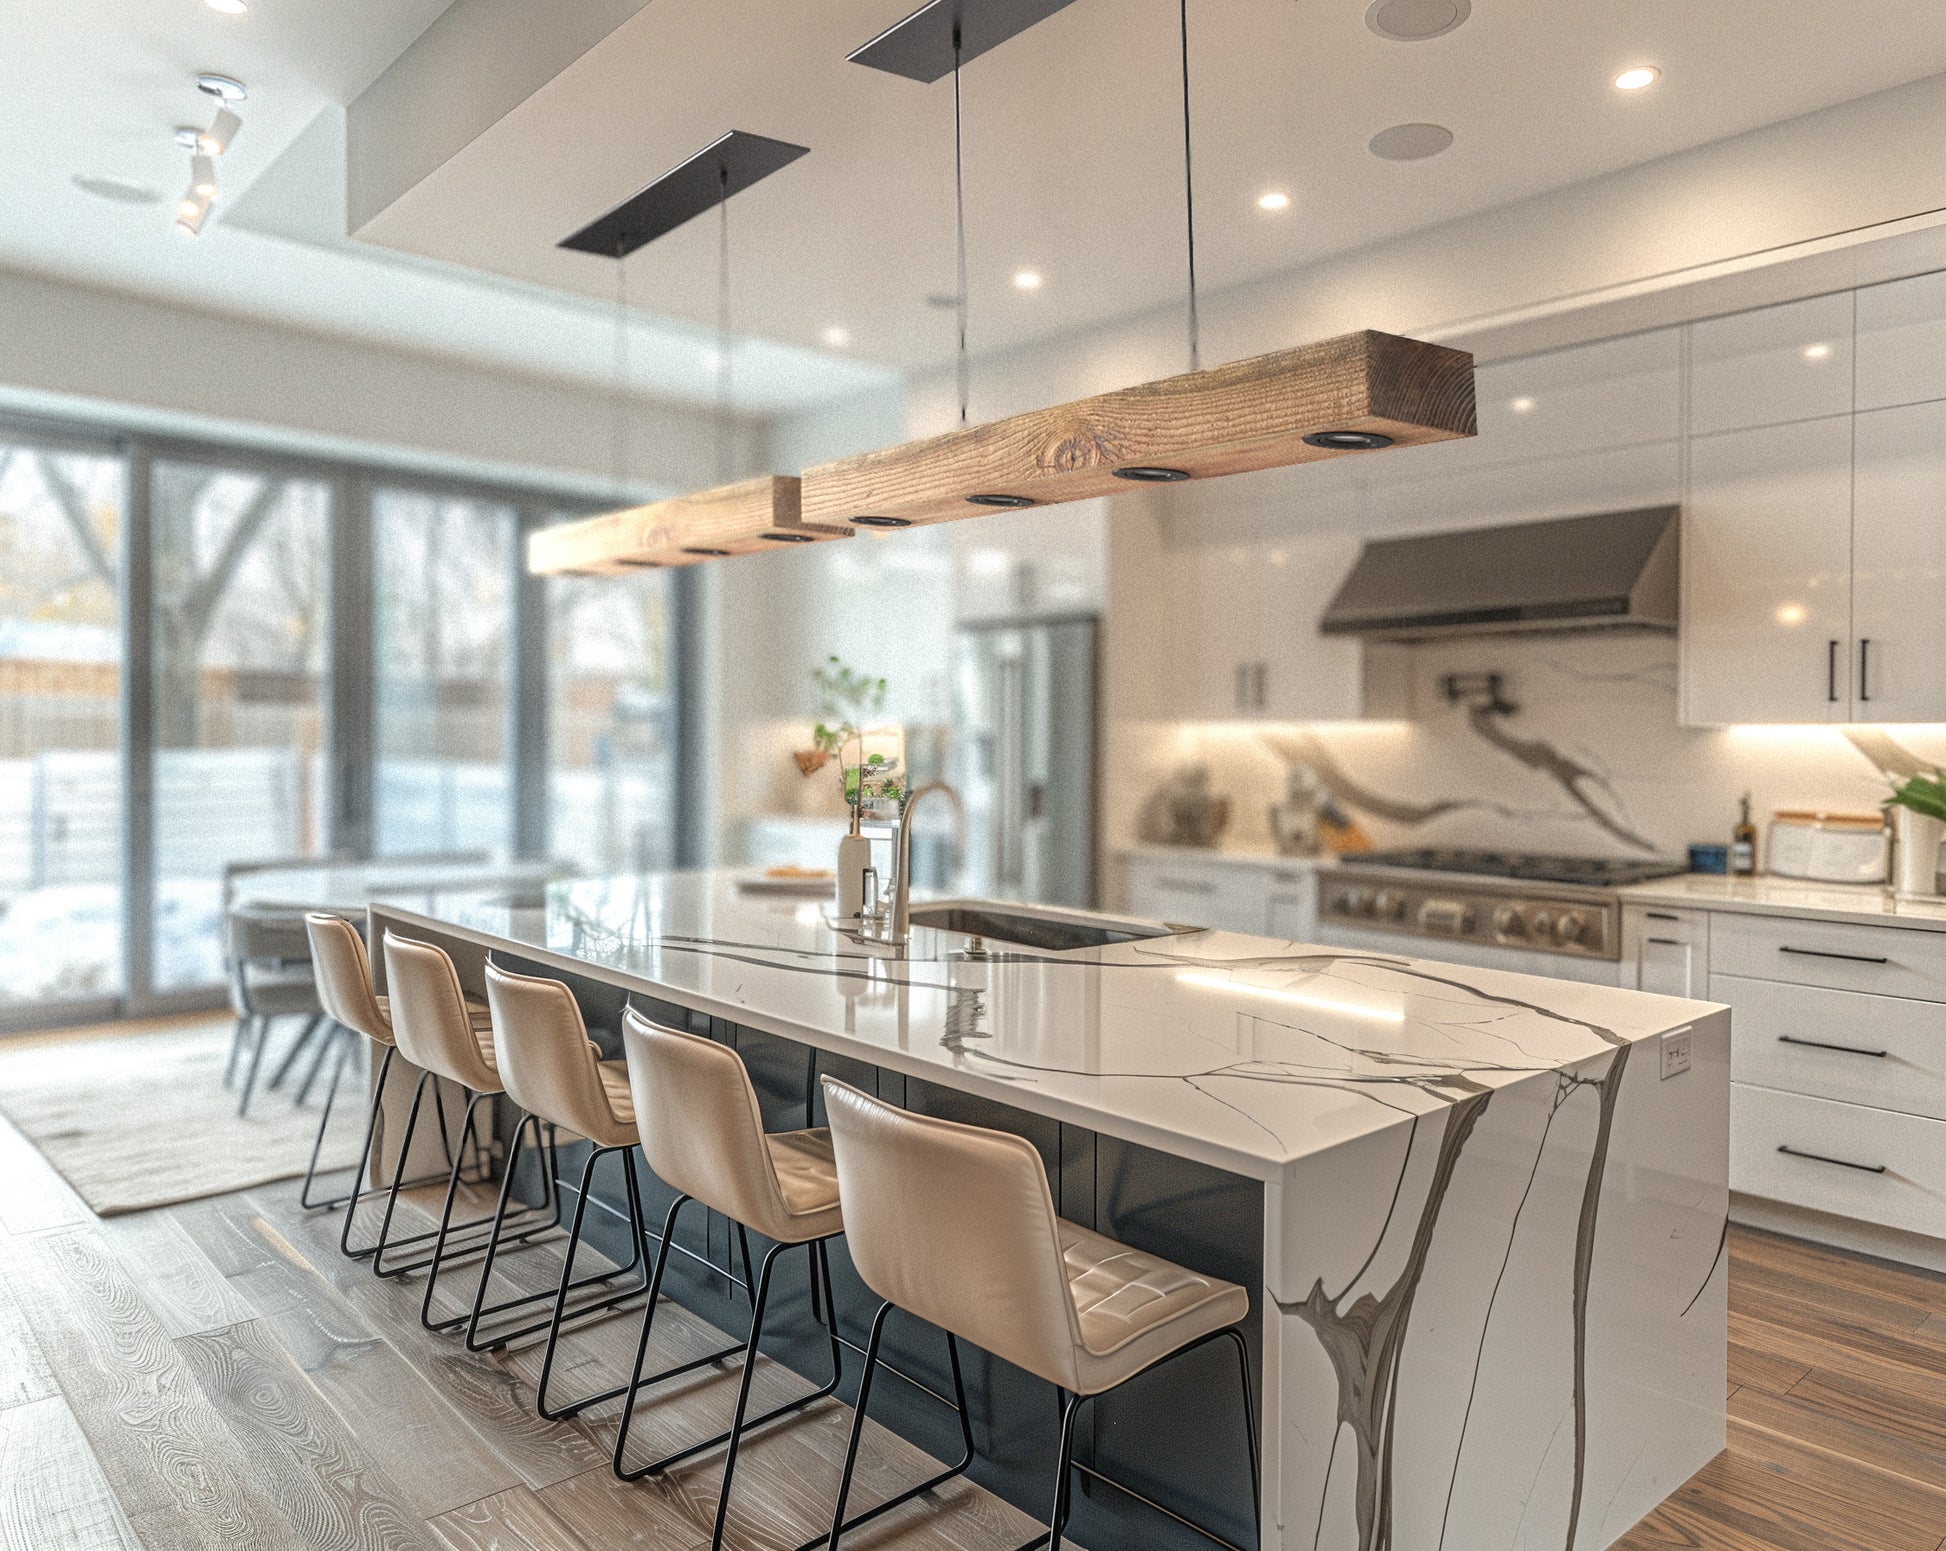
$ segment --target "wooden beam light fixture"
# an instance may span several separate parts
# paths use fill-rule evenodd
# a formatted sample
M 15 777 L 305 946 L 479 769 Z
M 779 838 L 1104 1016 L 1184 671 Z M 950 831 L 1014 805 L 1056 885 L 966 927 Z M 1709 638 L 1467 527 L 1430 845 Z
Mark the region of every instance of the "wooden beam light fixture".
M 1477 433 L 1472 356 L 1463 351 L 1369 330 L 1149 383 L 811 467 L 803 474 L 802 517 L 808 526 L 904 527 L 966 518 L 995 507 L 1039 506 L 1112 494 L 1130 483 L 1169 483 L 1293 465 L 1351 453 L 1470 437 Z
M 850 526 L 808 524 L 801 519 L 800 480 L 789 476 L 767 476 L 537 530 L 529 536 L 527 567 L 531 574 L 621 575 L 637 570 L 684 566 L 708 559 L 763 552 L 787 546 L 850 537 Z

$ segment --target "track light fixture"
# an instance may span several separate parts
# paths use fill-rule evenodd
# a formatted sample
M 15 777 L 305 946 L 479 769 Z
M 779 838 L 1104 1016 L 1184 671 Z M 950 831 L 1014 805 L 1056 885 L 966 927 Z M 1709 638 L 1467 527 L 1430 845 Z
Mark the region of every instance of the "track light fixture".
M 217 192 L 214 160 L 209 155 L 199 152 L 192 156 L 191 194 L 207 200 L 213 200 Z
M 200 234 L 211 205 L 211 199 L 207 196 L 199 195 L 192 187 L 178 204 L 174 228 L 179 234 L 193 237 Z

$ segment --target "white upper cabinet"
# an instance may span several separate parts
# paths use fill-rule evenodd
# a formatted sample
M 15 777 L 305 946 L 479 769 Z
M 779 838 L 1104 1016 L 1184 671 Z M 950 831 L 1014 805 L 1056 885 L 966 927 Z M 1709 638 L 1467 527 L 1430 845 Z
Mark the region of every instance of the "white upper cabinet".
M 1852 534 L 1853 720 L 1870 722 L 1946 722 L 1946 401 L 1862 413 L 1855 420 L 1856 454 Z
M 1852 416 L 1842 416 L 1695 438 L 1690 447 L 1690 485 L 1683 527 L 1682 720 L 1689 724 L 1845 722 L 1852 719 L 1851 526 Z
M 1852 410 L 1853 294 L 1846 292 L 1706 321 L 1692 327 L 1690 432 L 1696 435 L 1846 414 Z
M 1933 274 L 1862 289 L 1857 294 L 1856 403 L 1859 410 L 1871 410 L 1946 398 L 1946 274 Z

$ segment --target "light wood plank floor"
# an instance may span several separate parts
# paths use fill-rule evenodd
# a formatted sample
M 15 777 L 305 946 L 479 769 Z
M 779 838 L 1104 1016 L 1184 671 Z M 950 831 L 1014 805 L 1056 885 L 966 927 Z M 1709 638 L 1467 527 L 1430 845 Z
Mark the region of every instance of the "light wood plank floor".
M 538 1351 L 472 1356 L 419 1327 L 417 1280 L 381 1283 L 336 1253 L 339 1218 L 297 1212 L 290 1183 L 123 1218 L 97 1220 L 10 1126 L 0 1119 L 0 1551 L 233 1548 L 353 1551 L 688 1551 L 707 1542 L 719 1464 L 708 1457 L 664 1480 L 623 1486 L 609 1472 L 613 1406 L 566 1425 L 542 1423 L 531 1409 Z M 1946 1278 L 1740 1229 L 1731 1234 L 1730 1448 L 1620 1543 L 1628 1551 L 1946 1551 Z M 850 1412 L 829 1401 L 745 1447 L 730 1530 L 740 1551 L 791 1547 L 815 1532 L 835 1484 Z M 911 1506 L 857 1542 L 861 1551 L 980 1551 L 1019 1544 L 1033 1529 L 1024 1518 L 968 1483 L 941 1492 L 942 1513 Z M 675 1403 L 644 1412 L 640 1447 L 654 1448 L 727 1418 L 735 1369 L 700 1371 Z M 636 1319 L 622 1316 L 574 1335 L 556 1372 L 565 1389 L 594 1388 L 631 1358 Z M 920 1478 L 931 1462 L 878 1429 L 858 1475 L 860 1507 Z M 723 1344 L 718 1333 L 680 1311 L 658 1324 L 668 1360 Z M 801 1382 L 766 1363 L 756 1397 L 774 1404 Z M 516 1260 L 536 1288 L 549 1278 L 549 1254 Z

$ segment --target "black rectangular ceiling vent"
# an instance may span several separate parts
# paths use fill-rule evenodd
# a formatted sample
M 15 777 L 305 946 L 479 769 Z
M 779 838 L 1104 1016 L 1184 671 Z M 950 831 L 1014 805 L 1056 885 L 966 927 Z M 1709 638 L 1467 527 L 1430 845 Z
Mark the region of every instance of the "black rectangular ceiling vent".
M 619 259 L 716 207 L 726 195 L 737 194 L 808 153 L 807 147 L 733 129 L 654 181 L 620 205 L 557 244 L 562 248 Z
M 934 0 L 847 56 L 850 61 L 929 84 L 949 75 L 955 67 L 954 33 L 957 26 L 961 37 L 957 63 L 964 65 L 1066 7 L 1074 0 Z

